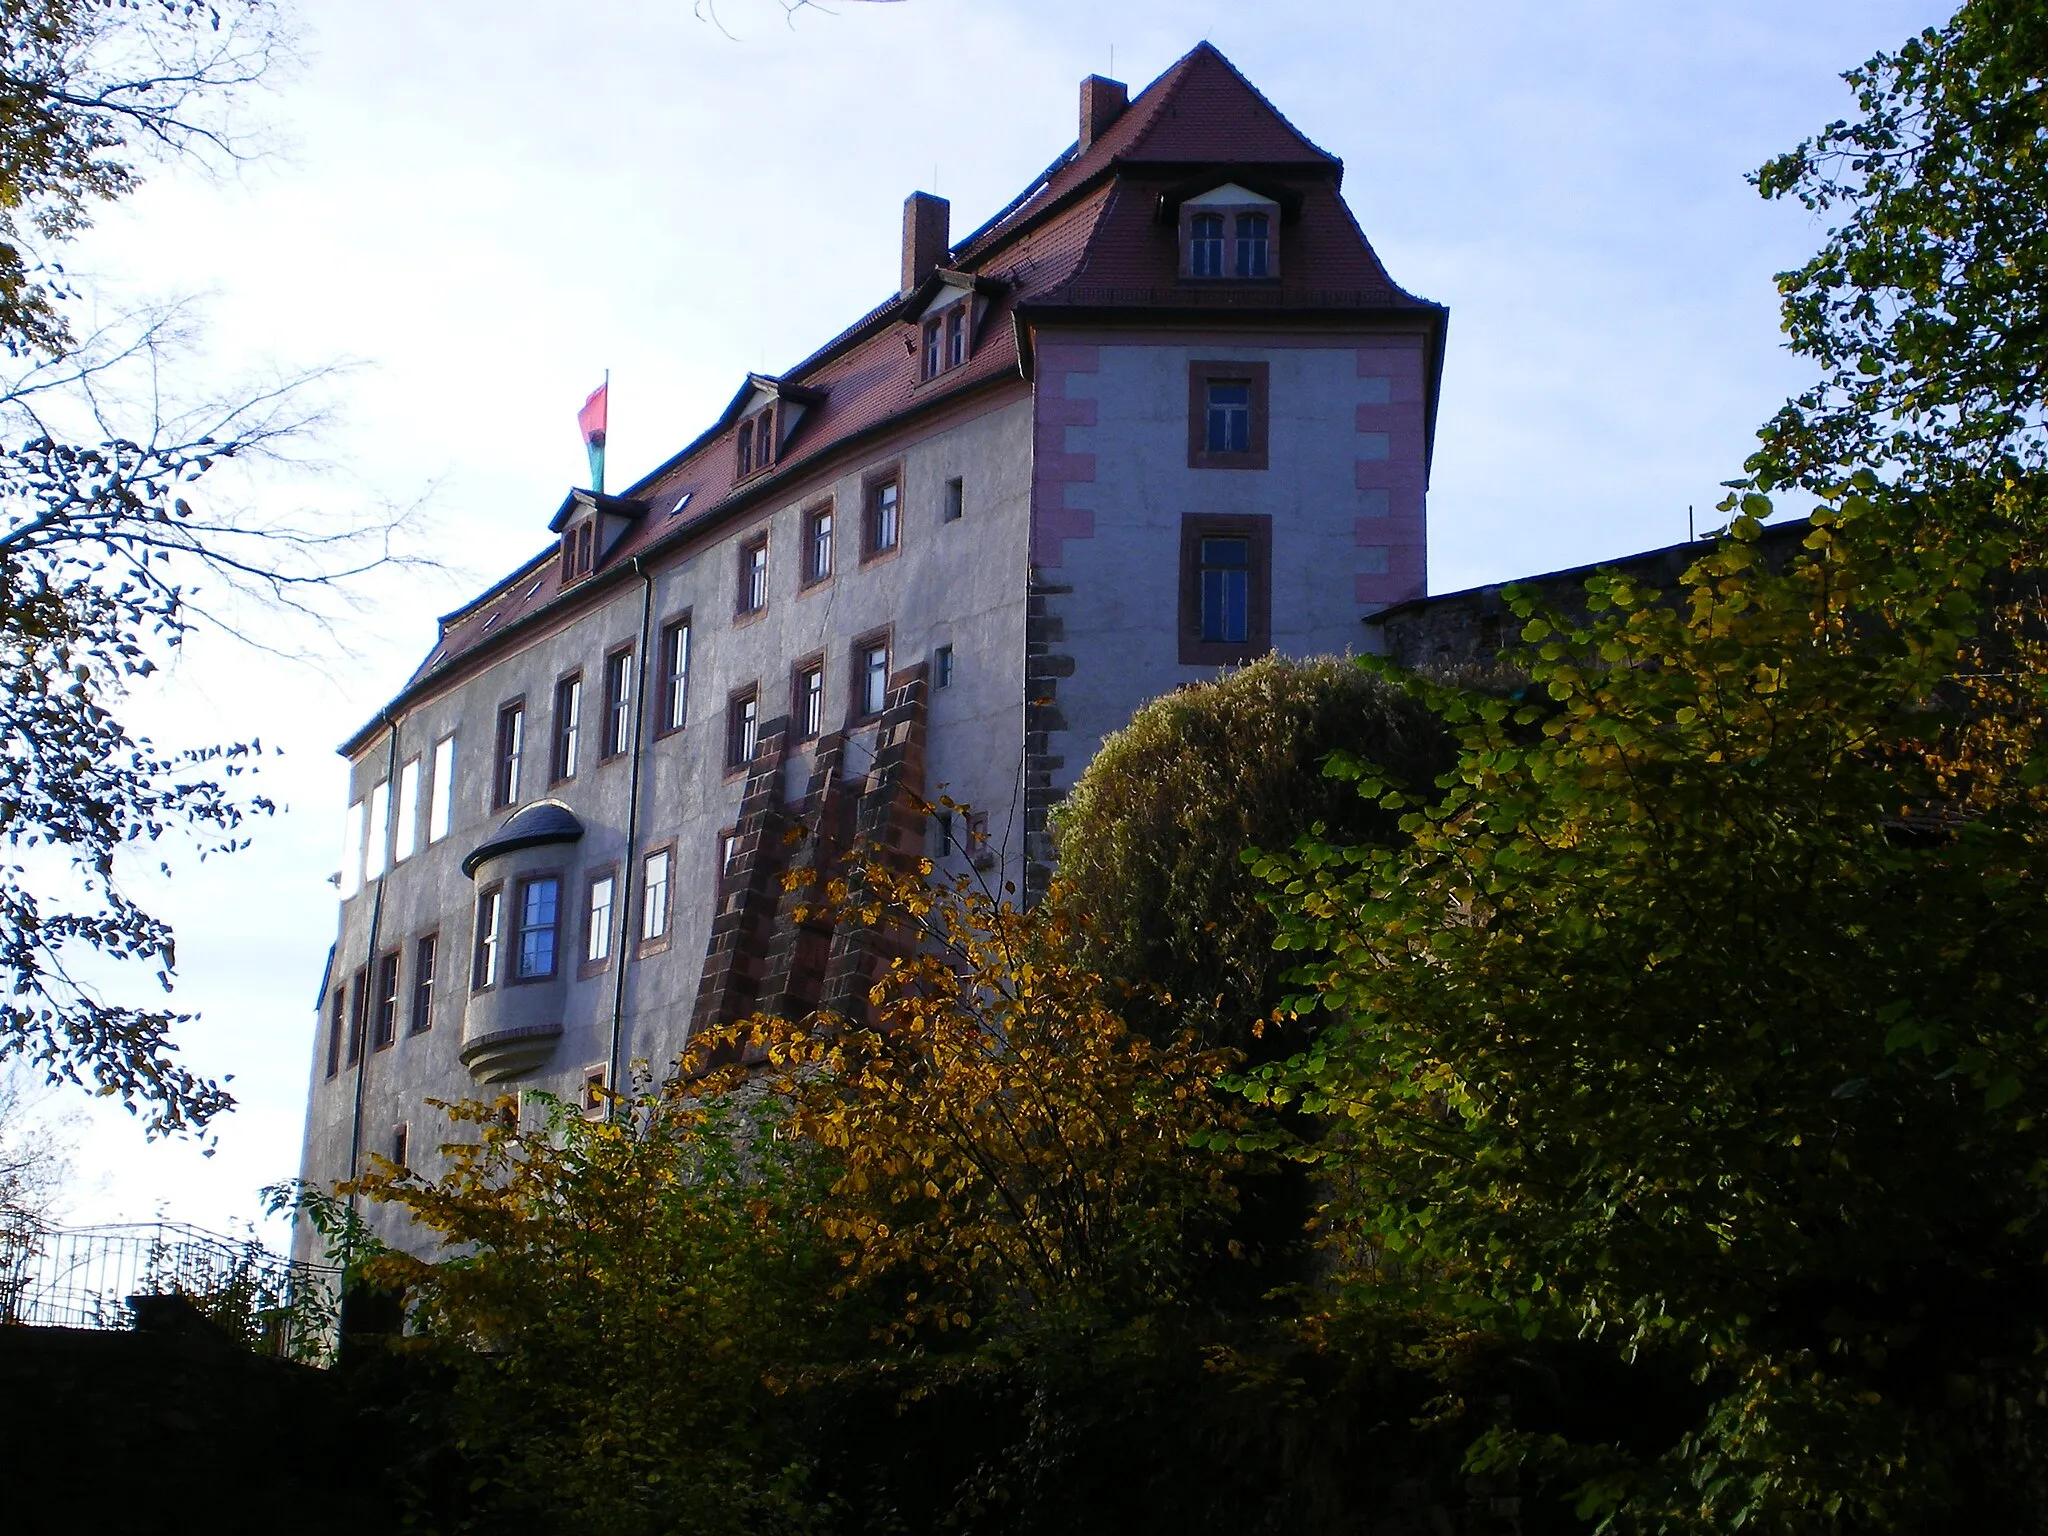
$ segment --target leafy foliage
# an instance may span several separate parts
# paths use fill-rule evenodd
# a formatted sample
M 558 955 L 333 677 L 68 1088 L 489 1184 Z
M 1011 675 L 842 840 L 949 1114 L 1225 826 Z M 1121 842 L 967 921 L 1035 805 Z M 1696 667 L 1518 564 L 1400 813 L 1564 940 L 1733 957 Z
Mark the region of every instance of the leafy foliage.
M 443 1105 L 459 1138 L 446 1145 L 447 1170 L 432 1180 L 380 1160 L 358 1187 L 370 1199 L 401 1204 L 448 1252 L 438 1263 L 390 1250 L 363 1261 L 364 1278 L 405 1296 L 411 1335 L 396 1347 L 437 1384 L 407 1398 L 419 1442 L 454 1454 L 413 1468 L 424 1516 L 458 1530 L 660 1531 L 767 1532 L 809 1530 L 818 1516 L 779 1420 L 787 1388 L 832 1322 L 821 1313 L 827 1252 L 803 1214 L 809 1157 L 767 1114 L 724 1099 L 693 1102 L 673 1092 L 643 1096 L 613 1118 L 590 1121 L 572 1107 L 548 1100 L 538 1124 L 522 1124 L 516 1103 Z
M 1393 818 L 1321 774 L 1322 759 L 1340 749 L 1369 756 L 1405 776 L 1427 781 L 1448 761 L 1443 728 L 1399 687 L 1334 657 L 1294 660 L 1272 655 L 1210 683 L 1184 688 L 1143 706 L 1126 727 L 1109 737 L 1059 810 L 1055 826 L 1063 888 L 1054 899 L 1075 927 L 1082 961 L 1124 987 L 1132 1022 L 1155 1034 L 1192 1026 L 1215 1042 L 1255 1051 L 1255 1034 L 1280 1000 L 1283 959 L 1274 953 L 1274 922 L 1259 899 L 1263 888 L 1240 858 L 1250 848 L 1283 846 L 1313 827 L 1345 843 L 1379 842 L 1395 835 Z

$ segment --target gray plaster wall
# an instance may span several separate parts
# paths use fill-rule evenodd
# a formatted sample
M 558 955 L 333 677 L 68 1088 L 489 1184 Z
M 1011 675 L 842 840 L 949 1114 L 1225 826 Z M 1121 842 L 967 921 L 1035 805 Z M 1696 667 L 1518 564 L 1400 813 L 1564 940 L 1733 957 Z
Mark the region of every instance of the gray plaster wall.
M 763 723 L 788 712 L 795 665 L 817 652 L 825 658 L 827 731 L 849 717 L 854 639 L 887 630 L 896 671 L 953 646 L 953 683 L 931 694 L 926 788 L 987 810 L 999 880 L 1020 869 L 1024 633 L 1032 470 L 1032 405 L 1021 385 L 824 471 L 703 547 L 650 568 L 651 589 L 626 581 L 597 608 L 545 630 L 443 692 L 409 706 L 382 732 L 351 763 L 350 798 L 367 801 L 375 784 L 416 755 L 426 780 L 436 740 L 456 738 L 454 813 L 448 835 L 429 844 L 425 825 L 435 786 L 423 781 L 418 848 L 340 904 L 336 954 L 314 1032 L 303 1177 L 324 1188 L 348 1176 L 360 1096 L 361 1153 L 389 1153 L 396 1125 L 408 1125 L 410 1165 L 437 1172 L 441 1120 L 423 1101 L 537 1088 L 575 1099 L 586 1069 L 608 1061 L 614 995 L 624 966 L 621 1060 L 663 1069 L 683 1047 L 713 911 L 720 832 L 735 821 L 743 779 L 725 768 L 725 706 L 734 689 L 758 685 Z M 469 987 L 477 888 L 459 865 L 511 812 L 490 807 L 497 711 L 522 695 L 528 711 L 521 805 L 547 797 L 569 808 L 586 828 L 581 842 L 525 852 L 515 863 L 561 873 L 560 978 L 533 996 L 558 998 L 562 1036 L 542 1066 L 512 1081 L 479 1086 L 459 1059 Z M 688 612 L 693 636 L 687 727 L 668 736 L 644 731 L 638 846 L 628 855 L 632 755 L 598 761 L 604 656 L 629 643 L 641 665 L 643 611 L 654 646 L 665 621 Z M 401 952 L 398 1040 L 327 1075 L 330 996 L 371 962 L 374 950 Z M 674 912 L 668 944 L 643 955 L 631 940 L 638 907 L 637 855 L 667 842 L 674 845 Z M 902 470 L 902 535 L 898 552 L 863 564 L 858 530 L 867 478 L 895 464 Z M 547 783 L 554 682 L 579 667 L 584 679 L 582 754 L 574 779 Z M 580 966 L 585 874 L 608 864 L 620 872 L 611 961 L 602 971 Z M 835 571 L 829 581 L 800 592 L 798 548 L 805 513 L 830 498 L 836 511 Z M 740 546 L 765 528 L 770 541 L 770 599 L 764 613 L 736 619 Z M 440 935 L 432 1028 L 416 1035 L 408 1027 L 417 939 Z M 390 1240 L 417 1243 L 386 1210 L 365 1212 Z M 947 480 L 963 481 L 964 516 L 943 522 Z M 788 770 L 794 796 L 808 779 L 807 751 Z M 541 1003 L 518 1000 L 522 1019 Z

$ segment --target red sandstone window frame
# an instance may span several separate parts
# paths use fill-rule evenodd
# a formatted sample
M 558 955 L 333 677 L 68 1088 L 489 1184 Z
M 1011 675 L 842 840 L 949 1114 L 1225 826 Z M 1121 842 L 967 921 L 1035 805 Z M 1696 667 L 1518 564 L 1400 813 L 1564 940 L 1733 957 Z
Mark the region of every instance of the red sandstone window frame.
M 430 1032 L 433 1022 L 434 990 L 439 978 L 439 931 L 435 930 L 418 936 L 413 943 L 414 958 L 409 1027 L 409 1033 L 416 1035 Z
M 1188 466 L 1197 469 L 1266 470 L 1269 466 L 1270 364 L 1263 361 L 1196 360 L 1188 363 Z M 1242 382 L 1250 387 L 1248 451 L 1238 452 L 1209 449 L 1207 439 L 1208 392 L 1210 384 Z
M 902 550 L 906 491 L 903 467 L 900 462 L 868 473 L 863 478 L 861 517 L 861 562 L 863 566 L 896 556 Z M 893 520 L 885 526 L 881 493 L 888 487 L 894 487 Z M 886 543 L 881 536 L 886 532 L 893 535 Z
M 729 693 L 726 713 L 725 776 L 731 778 L 747 772 L 759 750 L 761 729 L 759 683 L 753 682 Z M 749 705 L 753 707 L 750 717 L 746 711 Z
M 1271 650 L 1271 580 L 1272 518 L 1266 514 L 1186 514 L 1181 519 L 1178 637 L 1178 659 L 1181 665 L 1215 666 L 1247 664 Z M 1204 641 L 1201 629 L 1201 545 L 1204 538 L 1244 538 L 1249 544 L 1246 640 L 1241 643 Z
M 493 760 L 492 811 L 504 810 L 519 803 L 524 766 L 525 749 L 525 695 L 520 695 L 502 702 L 498 708 Z
M 557 785 L 574 779 L 578 770 L 582 744 L 582 712 L 583 674 L 580 667 L 559 676 L 554 687 L 550 737 L 550 786 Z
M 831 582 L 835 569 L 838 530 L 835 514 L 835 503 L 829 499 L 804 509 L 802 516 L 799 583 L 799 592 L 815 589 Z
M 865 724 L 879 719 L 888 707 L 888 692 L 893 663 L 893 635 L 888 626 L 857 636 L 851 644 L 849 662 L 848 718 L 850 723 Z M 870 709 L 867 688 L 871 654 L 878 650 L 883 654 L 881 685 L 882 696 L 879 707 Z
M 632 722 L 634 703 L 634 643 L 626 642 L 608 649 L 604 657 L 602 710 L 599 764 L 618 761 L 630 752 L 632 744 Z
M 824 651 L 816 651 L 798 660 L 791 668 L 790 735 L 792 740 L 802 743 L 814 742 L 823 735 L 826 703 L 826 659 Z M 816 680 L 815 719 L 807 706 L 811 701 L 811 692 L 806 684 L 811 678 Z
M 634 958 L 643 958 L 664 952 L 669 947 L 675 930 L 678 882 L 678 869 L 675 841 L 669 840 L 644 849 L 639 858 L 639 877 L 634 892 L 629 931 L 635 939 Z M 662 921 L 659 932 L 649 934 L 646 928 L 647 902 L 650 886 L 647 876 L 648 867 L 658 857 L 666 857 Z
M 693 611 L 687 609 L 663 622 L 660 630 L 661 688 L 656 733 L 657 739 L 681 732 L 688 724 L 688 690 Z M 680 652 L 677 647 L 678 637 L 681 642 Z
M 393 1048 L 398 1036 L 398 1002 L 402 992 L 401 950 L 394 948 L 379 956 L 376 968 L 376 984 L 373 1041 L 373 1048 L 378 1051 Z
M 764 529 L 742 542 L 738 548 L 737 581 L 734 609 L 736 621 L 750 621 L 767 610 L 769 598 L 769 589 L 772 573 L 769 532 Z M 757 588 L 755 556 L 759 553 L 759 579 Z
M 505 889 L 501 880 L 482 887 L 476 892 L 472 930 L 470 989 L 473 995 L 492 991 L 498 984 L 498 972 L 503 968 L 505 945 Z M 485 918 L 487 911 L 493 913 L 493 919 L 487 926 Z
M 616 928 L 623 896 L 618 864 L 609 863 L 586 871 L 582 885 L 581 919 L 579 924 L 577 973 L 579 980 L 608 971 L 621 938 Z M 606 939 L 605 954 L 593 960 L 590 954 L 592 940 L 598 930 L 593 902 L 597 885 L 606 880 L 611 881 L 611 891 L 604 931 Z

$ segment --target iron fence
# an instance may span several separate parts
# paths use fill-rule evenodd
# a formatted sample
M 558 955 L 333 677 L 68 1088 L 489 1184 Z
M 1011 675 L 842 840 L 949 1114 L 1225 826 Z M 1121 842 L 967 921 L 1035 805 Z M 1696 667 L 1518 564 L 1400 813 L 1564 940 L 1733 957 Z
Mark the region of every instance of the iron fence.
M 339 1270 L 276 1255 L 253 1237 L 238 1240 L 181 1223 L 160 1222 L 75 1228 L 0 1225 L 0 1323 L 95 1329 L 134 1327 L 142 1298 L 177 1297 L 213 1325 L 261 1353 L 323 1364 L 332 1355 L 338 1318 Z

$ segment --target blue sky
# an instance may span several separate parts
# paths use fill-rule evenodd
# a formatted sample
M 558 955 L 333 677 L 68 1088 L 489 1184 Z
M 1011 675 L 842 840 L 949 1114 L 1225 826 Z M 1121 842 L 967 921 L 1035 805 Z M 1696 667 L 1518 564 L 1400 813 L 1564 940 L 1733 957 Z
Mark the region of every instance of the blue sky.
M 257 734 L 285 749 L 268 784 L 288 805 L 249 852 L 148 888 L 178 925 L 187 1054 L 243 1096 L 211 1160 L 189 1145 L 146 1145 L 126 1117 L 96 1107 L 82 1129 L 73 1220 L 174 1216 L 216 1225 L 255 1215 L 254 1188 L 295 1170 L 315 992 L 330 936 L 342 776 L 332 747 L 394 691 L 433 637 L 432 617 L 541 546 L 548 515 L 583 469 L 574 408 L 610 368 L 614 482 L 650 467 L 702 428 L 750 369 L 784 369 L 894 289 L 901 199 L 920 187 L 952 199 L 956 232 L 978 225 L 1074 138 L 1076 82 L 1091 71 L 1143 85 L 1199 39 L 1210 38 L 1311 138 L 1346 161 L 1345 195 L 1397 281 L 1452 313 L 1430 506 L 1432 588 L 1440 592 L 1682 539 L 1688 503 L 1705 515 L 1766 415 L 1807 376 L 1779 346 L 1772 275 L 1812 250 L 1822 230 L 1799 208 L 1761 203 L 1743 173 L 1851 106 L 1839 72 L 1945 14 L 1945 6 L 1896 0 L 1683 3 L 1328 0 L 899 0 L 782 17 L 776 0 L 719 0 L 726 33 L 693 18 L 688 1 L 330 0 L 307 10 L 304 64 L 263 104 L 274 152 L 231 177 L 165 171 L 102 223 L 76 254 L 114 299 L 204 296 L 209 339 L 189 365 L 202 381 L 343 361 L 319 471 L 277 477 L 267 495 L 424 505 L 449 573 L 392 579 L 314 663 L 281 663 L 224 643 L 200 644 L 136 710 L 168 741 Z

